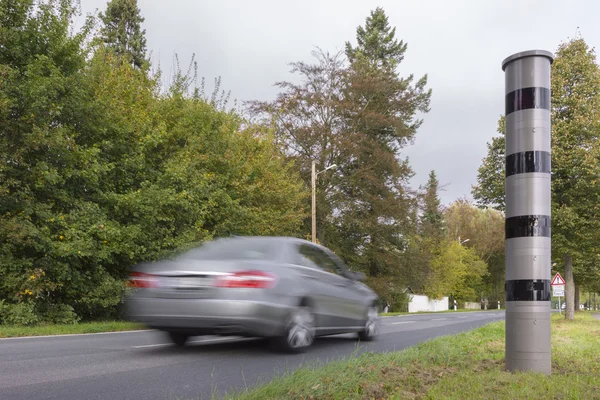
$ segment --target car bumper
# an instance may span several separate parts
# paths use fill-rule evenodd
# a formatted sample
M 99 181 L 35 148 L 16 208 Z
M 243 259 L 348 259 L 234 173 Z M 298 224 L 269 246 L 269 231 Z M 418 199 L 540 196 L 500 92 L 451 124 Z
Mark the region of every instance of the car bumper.
M 128 319 L 139 322 L 151 328 L 187 332 L 191 334 L 250 336 L 268 337 L 281 335 L 285 328 L 285 324 L 290 311 L 289 306 L 270 303 L 241 300 L 203 299 L 181 299 L 149 298 L 130 298 L 127 303 L 126 314 Z

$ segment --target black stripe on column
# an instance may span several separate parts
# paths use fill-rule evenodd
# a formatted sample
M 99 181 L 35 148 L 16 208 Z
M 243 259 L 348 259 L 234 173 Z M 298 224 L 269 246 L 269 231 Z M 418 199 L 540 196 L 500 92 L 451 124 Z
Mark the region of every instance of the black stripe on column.
M 506 163 L 505 176 L 508 177 L 515 174 L 528 173 L 550 173 L 551 163 L 551 157 L 549 152 L 541 151 L 526 151 L 523 152 L 512 154 L 506 157 Z
M 550 89 L 541 87 L 531 87 L 529 88 L 524 88 L 516 90 L 507 94 L 505 101 L 505 115 L 508 115 L 514 112 L 526 109 L 543 109 L 550 110 Z
M 507 218 L 505 222 L 505 238 L 507 239 L 523 237 L 551 237 L 551 223 L 550 216 L 542 215 L 527 215 L 525 216 L 519 216 Z
M 510 280 L 505 282 L 506 297 L 506 301 L 550 301 L 551 299 L 550 288 L 551 290 L 551 284 L 550 280 Z

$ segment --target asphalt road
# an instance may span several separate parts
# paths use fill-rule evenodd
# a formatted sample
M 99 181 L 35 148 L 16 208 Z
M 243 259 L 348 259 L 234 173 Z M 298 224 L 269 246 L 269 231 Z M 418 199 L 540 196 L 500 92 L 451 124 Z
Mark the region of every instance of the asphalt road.
M 504 311 L 489 311 L 410 315 L 382 318 L 381 334 L 375 342 L 359 344 L 353 335 L 341 335 L 318 339 L 308 352 L 298 355 L 287 355 L 270 351 L 265 340 L 207 337 L 192 338 L 192 343 L 181 349 L 170 345 L 161 332 L 148 331 L 28 338 L 0 339 L 0 399 L 12 400 L 27 399 L 111 399 L 210 399 L 212 395 L 241 390 L 269 380 L 276 375 L 290 371 L 307 362 L 326 362 L 363 351 L 380 352 L 402 349 L 434 337 L 466 331 L 504 318 Z

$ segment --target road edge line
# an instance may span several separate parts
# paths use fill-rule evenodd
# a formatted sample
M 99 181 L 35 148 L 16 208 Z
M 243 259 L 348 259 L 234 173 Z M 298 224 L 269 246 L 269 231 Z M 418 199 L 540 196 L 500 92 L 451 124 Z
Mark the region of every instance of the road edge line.
M 82 336 L 97 335 L 116 334 L 125 333 L 142 332 L 146 332 L 155 331 L 152 329 L 142 329 L 138 330 L 116 331 L 99 332 L 95 332 L 74 334 L 63 334 L 49 335 L 27 336 L 18 336 L 14 337 L 0 338 L 0 341 L 4 340 L 25 339 L 46 338 L 65 337 Z

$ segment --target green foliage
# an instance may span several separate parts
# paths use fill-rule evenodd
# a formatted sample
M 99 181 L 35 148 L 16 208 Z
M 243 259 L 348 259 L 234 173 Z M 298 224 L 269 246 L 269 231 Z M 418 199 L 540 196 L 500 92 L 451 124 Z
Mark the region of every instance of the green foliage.
M 382 308 L 389 304 L 389 312 L 408 312 L 408 305 L 410 301 L 408 288 L 403 285 L 403 280 L 399 279 L 391 279 L 387 277 L 368 277 L 365 283 L 379 295 L 380 303 L 380 307 Z
M 426 237 L 441 239 L 444 234 L 444 219 L 439 196 L 439 182 L 436 176 L 435 171 L 431 171 L 429 177 L 428 181 L 423 189 L 422 198 L 422 211 L 420 227 L 421 234 Z
M 501 116 L 498 122 L 497 133 L 500 135 L 492 138 L 491 143 L 487 143 L 488 153 L 482 161 L 482 165 L 479 167 L 477 177 L 477 185 L 472 187 L 472 194 L 477 203 L 481 207 L 490 207 L 504 212 L 505 206 L 505 188 L 504 184 L 505 164 L 505 117 Z
M 101 30 L 101 38 L 105 45 L 118 56 L 127 58 L 132 65 L 139 69 L 145 68 L 148 64 L 146 56 L 146 44 L 145 31 L 140 27 L 144 20 L 137 5 L 137 0 L 112 0 L 109 1 L 105 12 L 100 14 L 100 18 L 104 24 Z
M 552 160 L 553 252 L 558 255 L 570 254 L 573 258 L 574 276 L 578 285 L 600 281 L 600 270 L 598 264 L 600 222 L 600 182 L 598 178 L 600 171 L 600 71 L 594 50 L 589 48 L 583 39 L 579 38 L 562 44 L 558 48 L 552 70 L 552 96 L 553 123 L 552 138 L 553 147 Z
M 407 46 L 402 40 L 398 41 L 395 37 L 396 29 L 390 27 L 388 18 L 383 8 L 377 6 L 366 19 L 365 26 L 359 26 L 356 31 L 357 47 L 353 47 L 350 42 L 346 42 L 345 47 L 345 53 L 351 63 L 354 63 L 360 60 L 365 60 L 377 68 L 389 68 L 394 69 L 403 61 Z
M 61 324 L 72 324 L 78 322 L 81 318 L 75 313 L 74 308 L 69 305 L 65 304 L 54 304 L 50 305 L 46 304 L 42 304 L 37 311 L 36 314 L 43 316 L 44 321 L 48 323 Z M 25 324 L 12 324 L 15 325 L 27 325 Z
M 10 325 L 15 325 L 24 326 L 33 325 L 39 322 L 40 318 L 35 311 L 35 306 L 33 302 L 23 302 L 15 304 L 8 304 L 1 300 L 0 301 L 0 323 Z
M 406 78 L 399 77 L 395 69 L 404 57 L 406 46 L 395 39 L 395 29 L 390 29 L 384 11 L 378 8 L 367 18 L 364 28 L 359 27 L 357 31 L 357 48 L 347 44 L 346 52 L 350 65 L 346 72 L 340 105 L 345 122 L 345 133 L 347 140 L 340 152 L 345 156 L 338 172 L 346 178 L 339 184 L 340 200 L 337 205 L 343 212 L 335 221 L 341 232 L 353 231 L 358 227 L 363 237 L 346 237 L 356 250 L 352 256 L 358 264 L 372 276 L 397 274 L 402 263 L 402 253 L 405 249 L 405 239 L 410 223 L 408 216 L 415 200 L 410 194 L 408 179 L 413 175 L 407 160 L 401 158 L 401 149 L 411 142 L 422 121 L 416 118 L 417 112 L 428 112 L 431 90 L 426 89 L 427 79 L 426 75 L 414 84 L 412 74 Z
M 465 247 L 455 240 L 450 241 L 445 241 L 441 243 L 439 252 L 432 260 L 430 266 L 430 270 L 425 287 L 424 294 L 432 298 L 440 298 L 449 294 L 458 301 L 477 301 L 479 293 L 475 290 L 481 288 L 482 278 L 487 272 L 487 264 L 479 258 L 474 249 Z
M 488 273 L 483 276 L 483 286 L 477 291 L 491 302 L 504 301 L 505 267 L 505 217 L 503 213 L 491 208 L 481 209 L 474 206 L 467 200 L 459 199 L 450 205 L 444 212 L 444 216 L 448 231 L 448 237 L 454 239 L 468 240 L 463 245 L 474 250 L 479 257 L 487 264 Z
M 244 123 L 238 115 L 217 109 L 216 105 L 188 90 L 189 76 L 179 75 L 168 93 L 160 92 L 158 79 L 132 63 L 122 63 L 122 57 L 90 36 L 92 20 L 77 34 L 68 33 L 76 10 L 68 0 L 39 2 L 1 0 L 0 5 L 0 133 L 0 299 L 4 300 L 3 320 L 24 325 L 39 322 L 71 323 L 81 319 L 116 318 L 126 289 L 124 282 L 130 266 L 138 262 L 155 260 L 219 235 L 296 235 L 305 215 L 302 205 L 307 191 L 291 165 L 285 162 L 268 130 Z
M 336 163 L 337 169 L 320 175 L 317 184 L 317 236 L 320 242 L 334 250 L 354 268 L 367 272 L 372 277 L 398 277 L 411 268 L 406 259 L 408 234 L 414 222 L 408 217 L 417 202 L 407 184 L 412 172 L 407 160 L 401 157 L 401 149 L 412 141 L 421 122 L 417 117 L 417 112 L 427 112 L 431 93 L 426 87 L 426 76 L 414 83 L 412 75 L 405 78 L 399 77 L 396 69 L 404 54 L 407 46 L 395 39 L 395 30 L 390 28 L 383 10 L 378 9 L 367 19 L 365 27 L 357 30 L 357 47 L 347 44 L 346 63 L 341 54 L 331 54 L 321 51 L 315 52 L 316 64 L 294 63 L 292 71 L 301 77 L 299 85 L 286 82 L 278 84 L 282 91 L 273 102 L 252 102 L 251 112 L 260 118 L 263 125 L 273 129 L 275 137 L 286 153 L 289 161 L 294 161 L 307 187 L 310 185 L 310 165 L 316 160 L 319 170 Z M 310 219 L 305 224 L 306 233 L 310 228 Z

